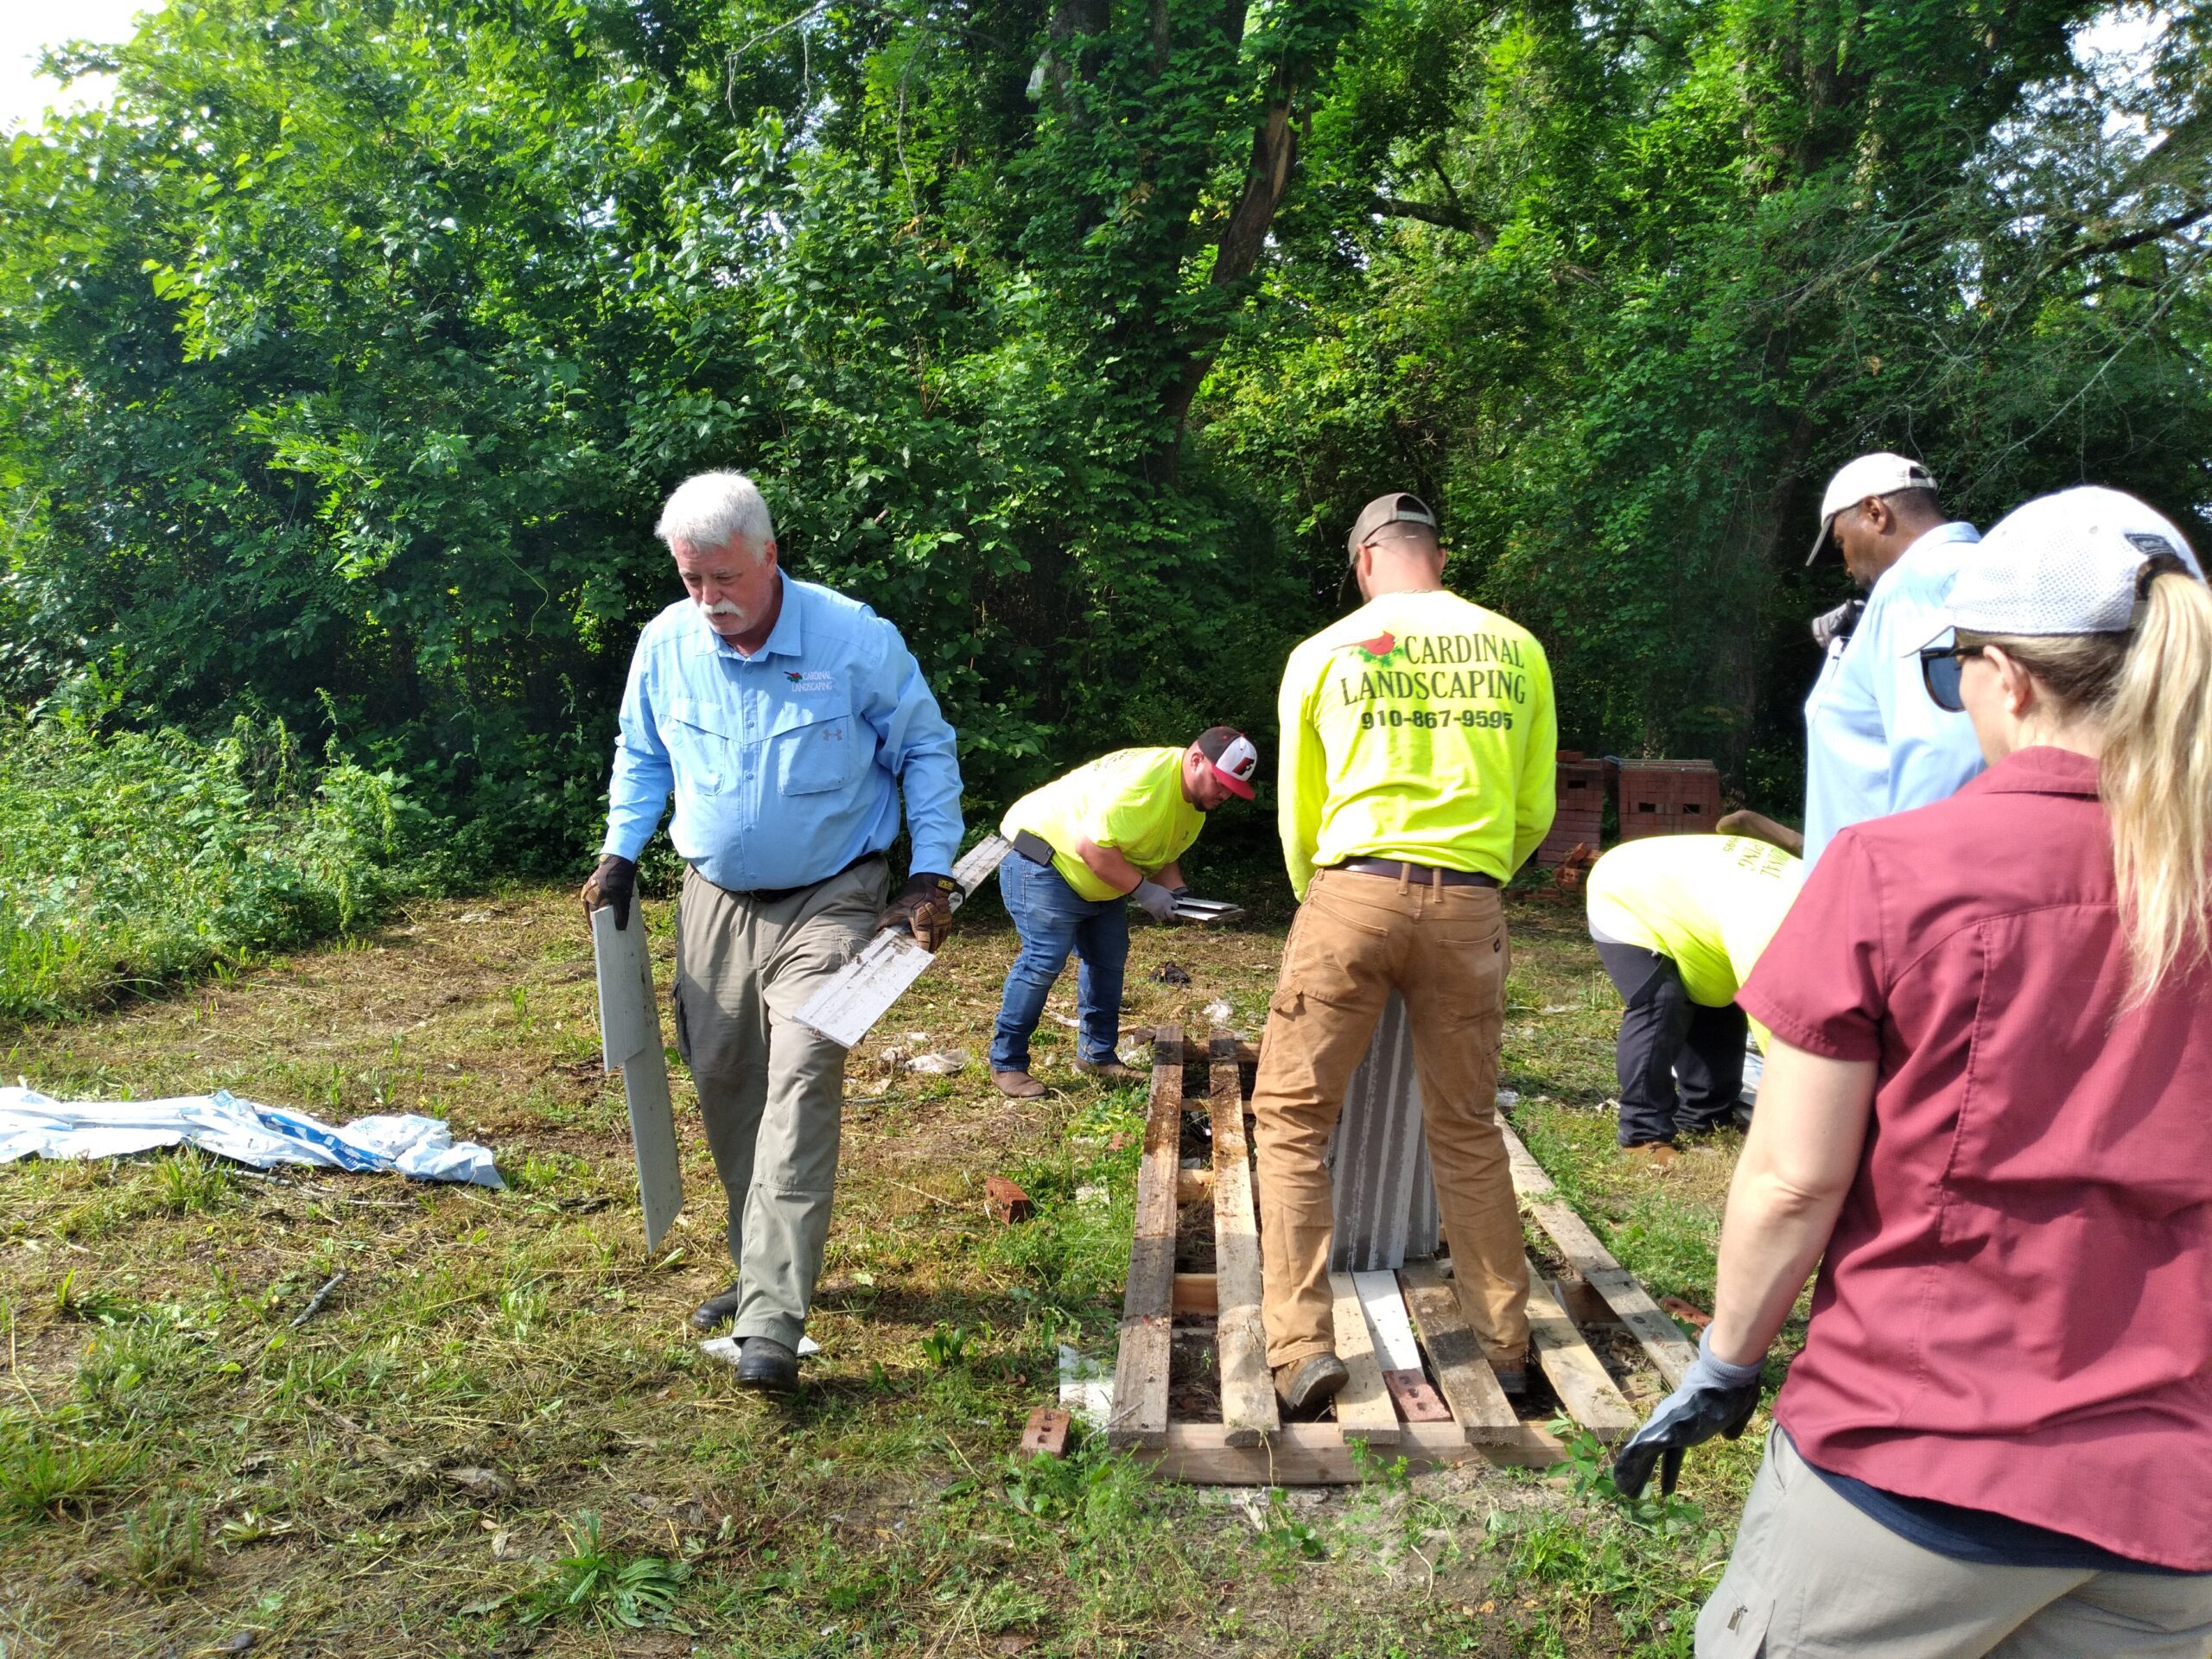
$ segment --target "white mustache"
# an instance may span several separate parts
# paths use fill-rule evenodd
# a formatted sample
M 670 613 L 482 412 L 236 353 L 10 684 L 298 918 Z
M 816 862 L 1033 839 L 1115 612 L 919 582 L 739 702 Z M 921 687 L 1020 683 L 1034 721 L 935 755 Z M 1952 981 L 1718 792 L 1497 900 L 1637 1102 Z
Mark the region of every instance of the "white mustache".
M 731 601 L 726 599 L 709 605 L 702 605 L 701 608 L 709 616 L 723 615 L 742 618 L 748 614 L 746 609 Z

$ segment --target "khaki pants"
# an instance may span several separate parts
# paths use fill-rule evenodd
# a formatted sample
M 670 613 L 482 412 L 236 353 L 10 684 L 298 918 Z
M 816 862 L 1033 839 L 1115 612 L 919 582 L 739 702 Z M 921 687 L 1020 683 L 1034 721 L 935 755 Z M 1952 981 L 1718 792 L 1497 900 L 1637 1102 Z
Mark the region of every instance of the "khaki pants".
M 1495 1104 L 1507 954 L 1501 895 L 1495 887 L 1441 886 L 1335 870 L 1317 871 L 1293 927 L 1268 1020 L 1253 1098 L 1268 1361 L 1277 1367 L 1333 1350 L 1332 1300 L 1325 1269 L 1334 1233 L 1331 1182 L 1323 1160 L 1351 1077 L 1363 1055 L 1393 987 L 1408 1005 L 1430 1157 L 1463 1304 L 1492 1363 L 1520 1368 L 1528 1343 L 1523 1236 Z
M 728 1249 L 740 1272 L 743 1295 L 734 1328 L 737 1337 L 763 1336 L 796 1348 L 823 1262 L 838 1158 L 845 1049 L 794 1020 L 796 1011 L 866 943 L 886 898 L 888 869 L 878 857 L 777 902 L 762 903 L 725 891 L 691 870 L 685 876 L 679 905 L 674 1004 L 678 1047 L 691 1069 L 710 1148 L 728 1198 Z
M 1798 1659 L 1802 1656 L 1846 1656 L 1860 1659 L 2202 1659 L 2212 1652 L 2212 1574 L 2183 1577 L 2084 1570 L 1993 1566 L 1956 1560 L 1906 1541 L 1840 1497 L 1802 1459 L 1785 1433 L 1776 1429 L 1751 1490 L 1726 1573 L 1697 1620 L 1695 1651 L 1700 1659 Z

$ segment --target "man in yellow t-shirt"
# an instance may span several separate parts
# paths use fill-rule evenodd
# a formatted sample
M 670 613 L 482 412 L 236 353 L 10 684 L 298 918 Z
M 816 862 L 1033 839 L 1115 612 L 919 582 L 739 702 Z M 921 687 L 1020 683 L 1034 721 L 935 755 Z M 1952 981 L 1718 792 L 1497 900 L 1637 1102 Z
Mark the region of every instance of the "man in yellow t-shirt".
M 1078 954 L 1078 1071 L 1122 1081 L 1141 1076 L 1115 1058 L 1128 935 L 1125 899 L 1133 899 L 1158 922 L 1171 920 L 1183 882 L 1179 859 L 1196 839 L 1206 814 L 1233 796 L 1252 799 L 1259 755 L 1249 738 L 1229 727 L 1214 727 L 1187 747 L 1118 750 L 1082 766 L 1015 802 L 1001 823 L 1016 850 L 999 868 L 1000 892 L 1022 944 L 1005 984 L 988 1060 L 994 1082 L 1010 1098 L 1034 1098 L 1046 1091 L 1030 1072 L 1029 1041 L 1053 985 L 1071 951 Z
M 1586 878 L 1586 917 L 1600 958 L 1626 1005 L 1617 1043 L 1620 1146 L 1625 1148 L 1671 1147 L 1676 1134 L 1706 1132 L 1730 1122 L 1741 1088 L 1747 1017 L 1734 1003 L 1738 991 L 1786 913 L 1804 879 L 1805 861 L 1762 840 L 1720 834 L 1648 837 L 1622 844 L 1599 859 Z
M 1279 1395 L 1293 1414 L 1307 1414 L 1342 1387 L 1347 1371 L 1336 1355 L 1327 1266 L 1334 1226 L 1326 1149 L 1349 1084 L 1393 988 L 1408 1008 L 1431 1164 L 1463 1300 L 1502 1384 L 1515 1393 L 1525 1388 L 1528 1289 L 1521 1224 L 1495 1103 L 1507 954 L 1500 888 L 1541 842 L 1553 819 L 1556 728 L 1550 672 L 1541 646 L 1522 626 L 1444 590 L 1436 518 L 1417 497 L 1395 492 L 1368 504 L 1347 538 L 1363 607 L 1296 647 L 1281 684 L 1280 826 L 1290 882 L 1302 903 L 1288 941 L 1262 1047 L 1254 1103 L 1268 1345 Z

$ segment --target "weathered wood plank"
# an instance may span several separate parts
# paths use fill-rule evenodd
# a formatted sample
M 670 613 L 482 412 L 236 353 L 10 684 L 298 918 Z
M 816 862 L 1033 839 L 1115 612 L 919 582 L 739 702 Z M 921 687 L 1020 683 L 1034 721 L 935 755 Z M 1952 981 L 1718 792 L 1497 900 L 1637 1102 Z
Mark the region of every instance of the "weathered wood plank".
M 1278 1428 L 1280 1421 L 1262 1317 L 1262 1263 L 1251 1185 L 1251 1173 L 1233 1034 L 1217 1027 L 1211 1033 L 1210 1106 L 1214 1164 L 1214 1221 L 1218 1327 L 1217 1343 L 1226 1443 L 1233 1446 L 1255 1445 Z
M 1676 1386 L 1695 1356 L 1694 1345 L 1684 1338 L 1679 1326 L 1656 1305 L 1637 1281 L 1618 1263 L 1583 1219 L 1559 1195 L 1554 1184 L 1510 1128 L 1504 1132 L 1516 1186 L 1524 1207 L 1549 1236 L 1561 1256 L 1612 1309 L 1636 1338 L 1670 1388 Z
M 1529 1265 L 1530 1292 L 1528 1307 L 1531 1334 L 1540 1363 L 1570 1416 L 1606 1444 L 1617 1444 L 1636 1430 L 1639 1420 L 1565 1310 L 1563 1294 L 1556 1284 L 1545 1279 L 1533 1261 Z
M 1157 1475 L 1194 1484 L 1255 1486 L 1356 1484 L 1364 1474 L 1345 1440 L 1363 1438 L 1334 1422 L 1286 1423 L 1262 1446 L 1230 1447 L 1224 1441 L 1225 1428 L 1211 1424 L 1172 1424 L 1161 1447 L 1138 1451 L 1136 1457 Z M 1458 1424 L 1401 1424 L 1401 1440 L 1386 1455 L 1392 1462 L 1402 1456 L 1414 1471 L 1482 1459 L 1497 1466 L 1543 1467 L 1562 1460 L 1563 1444 L 1539 1425 L 1519 1423 L 1492 1444 L 1469 1444 Z
M 1452 1288 L 1431 1262 L 1408 1262 L 1399 1273 L 1406 1304 L 1435 1370 L 1440 1389 L 1471 1440 L 1489 1444 L 1503 1443 L 1518 1427 L 1518 1419 L 1482 1352 Z
M 1182 1092 L 1182 1046 L 1180 1027 L 1162 1027 L 1155 1038 L 1151 1098 L 1138 1178 L 1132 1252 L 1119 1334 L 1113 1411 L 1108 1427 L 1108 1443 L 1116 1448 L 1166 1445 L 1177 1211 L 1175 1194 L 1181 1127 Z
M 1330 1274 L 1332 1298 L 1335 1351 L 1350 1372 L 1350 1380 L 1334 1399 L 1334 1420 L 1345 1433 L 1378 1446 L 1397 1444 L 1400 1427 L 1397 1413 L 1384 1383 L 1357 1289 L 1350 1274 Z

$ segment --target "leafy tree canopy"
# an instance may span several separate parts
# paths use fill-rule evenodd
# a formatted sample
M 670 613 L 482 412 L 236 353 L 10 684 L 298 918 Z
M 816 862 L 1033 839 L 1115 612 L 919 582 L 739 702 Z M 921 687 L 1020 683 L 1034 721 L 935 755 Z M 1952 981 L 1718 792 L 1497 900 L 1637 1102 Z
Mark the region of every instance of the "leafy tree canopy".
M 2146 69 L 2101 69 L 2073 48 L 2101 10 L 2081 0 L 1895 0 L 1871 10 L 1802 0 L 213 0 L 158 12 L 127 47 L 56 64 L 118 73 L 114 104 L 14 137 L 0 176 L 0 695 L 119 725 L 223 727 L 241 710 L 323 731 L 413 779 L 485 860 L 569 859 L 594 830 L 616 697 L 635 630 L 676 591 L 650 527 L 660 495 L 691 470 L 737 464 L 761 480 L 794 569 L 861 595 L 900 625 L 960 729 L 972 790 L 993 801 L 1085 754 L 1229 718 L 1264 732 L 1283 650 L 1338 602 L 1342 524 L 1376 490 L 1420 488 L 1444 511 L 1460 586 L 1534 626 L 1556 656 L 1570 741 L 1719 757 L 1749 789 L 1788 799 L 1796 706 L 1813 667 L 1801 620 L 1834 597 L 1796 569 L 1827 470 L 1871 446 L 1923 454 L 1970 517 L 2084 478 L 2132 486 L 2186 521 L 2210 500 L 2205 263 L 2212 205 L 2203 14 L 2163 16 Z

